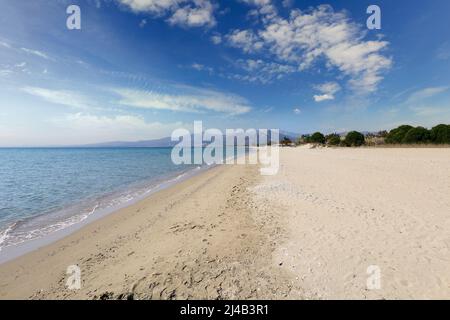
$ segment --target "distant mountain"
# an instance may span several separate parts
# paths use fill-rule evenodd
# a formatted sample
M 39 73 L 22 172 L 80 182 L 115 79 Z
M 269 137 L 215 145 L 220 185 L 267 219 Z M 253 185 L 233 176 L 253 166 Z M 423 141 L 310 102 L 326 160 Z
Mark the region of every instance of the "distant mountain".
M 100 143 L 83 145 L 79 147 L 94 148 L 143 148 L 148 147 L 146 148 L 157 147 L 173 147 L 179 142 L 175 141 L 171 141 L 171 137 L 166 137 L 164 138 L 151 140 L 133 141 L 116 141 Z M 293 141 L 297 139 L 301 135 L 286 131 L 280 130 L 280 136 L 279 141 L 283 140 L 285 136 Z M 269 131 L 269 139 L 270 137 L 270 129 Z
M 83 145 L 82 147 L 102 148 L 121 147 L 127 148 L 150 147 L 173 147 L 178 142 L 172 141 L 170 137 L 166 137 L 159 139 L 152 140 L 132 141 L 118 141 L 99 143 L 95 144 Z
M 284 137 L 286 137 L 293 141 L 297 140 L 301 135 L 301 134 L 291 132 L 282 130 L 280 130 L 280 141 L 284 139 Z

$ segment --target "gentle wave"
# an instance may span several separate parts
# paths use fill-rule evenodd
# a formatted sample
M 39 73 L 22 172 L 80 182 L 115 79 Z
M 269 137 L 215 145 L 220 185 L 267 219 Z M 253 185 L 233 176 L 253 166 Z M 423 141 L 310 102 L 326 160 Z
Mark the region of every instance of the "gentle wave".
M 147 196 L 151 193 L 162 188 L 163 186 L 172 184 L 204 168 L 200 166 L 193 169 L 178 174 L 174 177 L 169 177 L 165 180 L 132 187 L 128 190 L 104 196 L 100 199 L 96 199 L 94 203 L 90 203 L 90 210 L 79 210 L 78 213 L 76 207 L 67 209 L 68 212 L 74 212 L 68 217 L 61 220 L 54 221 L 48 224 L 39 225 L 39 220 L 50 221 L 58 217 L 60 211 L 52 213 L 47 213 L 17 221 L 10 225 L 0 233 L 0 251 L 5 248 L 18 245 L 47 236 L 53 233 L 81 223 L 96 213 L 101 210 L 111 212 L 117 209 Z M 33 228 L 28 227 L 37 224 L 40 226 Z
M 3 243 L 10 237 L 10 233 L 13 229 L 17 223 L 18 222 L 16 222 L 7 227 L 4 231 L 0 233 L 0 251 L 1 251 L 3 247 Z

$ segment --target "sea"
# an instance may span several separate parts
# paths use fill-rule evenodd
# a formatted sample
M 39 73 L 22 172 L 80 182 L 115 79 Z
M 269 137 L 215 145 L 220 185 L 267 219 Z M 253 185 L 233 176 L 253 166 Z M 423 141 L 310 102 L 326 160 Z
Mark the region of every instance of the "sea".
M 0 263 L 8 260 L 62 237 L 87 223 L 135 202 L 155 192 L 207 169 L 208 165 L 175 165 L 171 159 L 172 148 L 0 148 Z

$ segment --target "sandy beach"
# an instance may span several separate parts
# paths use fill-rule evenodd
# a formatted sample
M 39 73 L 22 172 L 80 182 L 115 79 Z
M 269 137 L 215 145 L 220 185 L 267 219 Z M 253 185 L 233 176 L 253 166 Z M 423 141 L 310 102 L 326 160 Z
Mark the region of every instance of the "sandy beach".
M 155 194 L 142 201 L 94 222 L 65 238 L 0 266 L 0 299 L 310 299 L 365 299 L 450 298 L 450 148 L 421 149 L 409 148 L 282 148 L 280 155 L 280 172 L 274 176 L 261 176 L 256 165 L 226 165 L 214 168 Z M 81 271 L 81 290 L 68 290 L 66 270 L 69 265 L 78 265 Z M 370 265 L 379 271 L 379 288 L 368 288 L 368 284 Z

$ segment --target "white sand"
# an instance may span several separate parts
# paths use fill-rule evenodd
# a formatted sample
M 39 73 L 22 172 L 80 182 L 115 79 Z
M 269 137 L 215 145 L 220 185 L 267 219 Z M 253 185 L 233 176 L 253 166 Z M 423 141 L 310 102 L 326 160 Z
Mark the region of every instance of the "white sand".
M 281 153 L 281 168 L 278 175 L 264 178 L 263 182 L 252 188 L 259 200 L 259 208 L 276 221 L 283 221 L 288 231 L 285 235 L 283 244 L 276 250 L 275 259 L 281 262 L 296 278 L 295 286 L 302 287 L 310 298 L 368 298 L 372 299 L 413 298 L 450 298 L 450 149 L 367 149 L 323 149 L 285 148 Z M 367 290 L 366 282 L 369 276 L 366 272 L 369 265 L 377 265 L 381 273 L 381 290 Z

